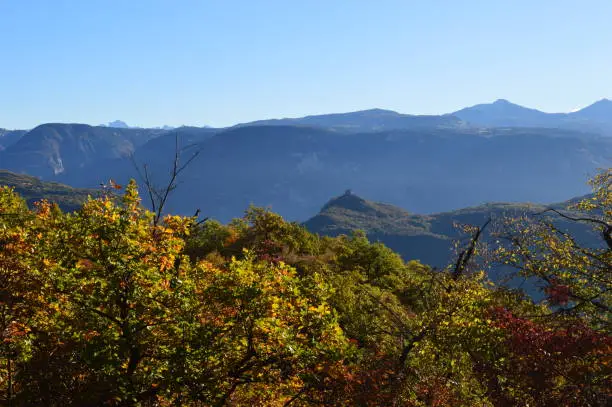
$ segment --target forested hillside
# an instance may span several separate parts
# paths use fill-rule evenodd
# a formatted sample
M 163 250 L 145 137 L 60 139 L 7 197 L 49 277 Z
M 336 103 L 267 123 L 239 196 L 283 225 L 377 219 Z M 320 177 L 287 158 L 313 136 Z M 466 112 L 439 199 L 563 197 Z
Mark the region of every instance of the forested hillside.
M 101 194 L 102 189 L 85 189 L 73 188 L 69 186 L 54 182 L 44 182 L 37 178 L 27 175 L 17 174 L 4 170 L 0 170 L 0 186 L 6 186 L 10 187 L 23 198 L 31 206 L 36 202 L 45 199 L 52 203 L 58 204 L 62 210 L 69 211 L 73 211 L 80 208 L 89 195 L 95 197 Z
M 347 190 L 343 195 L 334 198 L 324 205 L 319 213 L 303 223 L 310 232 L 328 236 L 349 235 L 356 231 L 364 231 L 371 241 L 380 241 L 398 253 L 406 260 L 419 260 L 427 264 L 438 267 L 445 267 L 455 256 L 454 246 L 456 241 L 468 238 L 462 231 L 462 225 L 482 225 L 489 220 L 497 221 L 507 217 L 516 217 L 527 216 L 544 217 L 554 222 L 559 229 L 569 232 L 583 243 L 595 245 L 600 241 L 588 225 L 572 222 L 546 209 L 566 210 L 577 202 L 580 198 L 560 203 L 548 205 L 521 203 L 492 203 L 440 213 L 426 215 L 411 213 L 396 206 L 366 200 Z M 492 238 L 490 231 L 486 230 L 482 239 L 487 240 Z
M 558 211 L 566 221 L 586 223 L 601 240 L 597 247 L 585 246 L 543 218 L 503 218 L 497 233 L 500 244 L 483 251 L 478 225 L 464 230 L 470 236 L 448 267 L 437 271 L 417 261 L 406 262 L 382 244 L 369 242 L 364 235 L 321 237 L 266 210 L 252 208 L 245 216 L 226 225 L 193 217 L 159 216 L 143 208 L 135 182 L 123 188 L 113 183 L 103 196 L 87 201 L 78 212 L 66 213 L 44 201 L 31 210 L 9 187 L 0 188 L 0 401 L 7 406 L 85 406 L 98 405 L 133 406 L 323 406 L 518 406 L 607 406 L 610 400 L 609 356 L 612 350 L 610 327 L 612 248 L 612 170 L 599 173 L 592 181 L 593 195 L 575 204 L 576 214 Z M 544 300 L 536 304 L 519 291 L 503 289 L 488 281 L 478 262 L 484 258 L 505 264 L 520 274 L 539 279 Z M 421 224 L 406 216 L 403 224 L 420 229 Z M 378 205 L 375 209 L 389 214 L 394 209 Z

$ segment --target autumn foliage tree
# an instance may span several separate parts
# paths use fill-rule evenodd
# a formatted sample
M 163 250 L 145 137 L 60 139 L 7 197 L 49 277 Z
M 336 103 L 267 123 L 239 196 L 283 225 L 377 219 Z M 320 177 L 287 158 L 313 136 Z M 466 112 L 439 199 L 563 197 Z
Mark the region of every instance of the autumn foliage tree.
M 64 213 L 44 200 L 31 209 L 7 187 L 0 190 L 0 405 L 93 406 L 505 406 L 526 405 L 587 406 L 609 404 L 611 339 L 609 329 L 610 247 L 605 245 L 610 229 L 610 172 L 594 179 L 595 195 L 577 206 L 584 213 L 562 212 L 556 214 L 592 224 L 604 245 L 589 248 L 548 220 L 514 219 L 504 225 L 503 243 L 494 250 L 497 259 L 540 281 L 546 301 L 538 303 L 518 291 L 494 286 L 476 261 L 482 228 L 468 228 L 467 243 L 459 247 L 460 259 L 444 270 L 435 270 L 416 261 L 406 262 L 384 245 L 370 242 L 361 233 L 333 238 L 316 236 L 268 211 L 251 207 L 243 218 L 226 224 L 147 211 L 141 204 L 135 183 L 112 189 L 99 198 L 88 200 L 78 212 Z
M 347 344 L 328 302 L 329 288 L 320 278 L 298 279 L 294 269 L 286 264 L 260 261 L 245 249 L 240 259 L 230 259 L 220 267 L 204 260 L 194 263 L 182 252 L 194 219 L 168 215 L 155 226 L 151 213 L 140 206 L 136 185 L 131 183 L 118 203 L 110 196 L 88 201 L 78 213 L 65 214 L 44 201 L 31 213 L 9 189 L 0 190 L 3 207 L 0 267 L 2 285 L 2 380 L 4 403 L 8 405 L 163 405 L 199 403 L 203 405 L 240 404 L 250 399 L 278 401 L 290 396 L 301 385 L 318 361 L 332 362 L 343 354 Z

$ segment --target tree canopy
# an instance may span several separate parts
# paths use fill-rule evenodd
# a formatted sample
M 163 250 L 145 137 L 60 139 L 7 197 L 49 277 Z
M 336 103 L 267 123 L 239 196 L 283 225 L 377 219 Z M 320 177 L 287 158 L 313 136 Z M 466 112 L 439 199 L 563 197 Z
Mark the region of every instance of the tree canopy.
M 536 219 L 506 219 L 499 231 L 500 244 L 489 251 L 493 258 L 540 282 L 546 301 L 536 302 L 519 291 L 493 285 L 477 261 L 479 228 L 468 229 L 472 236 L 459 261 L 440 271 L 415 261 L 406 262 L 382 244 L 369 242 L 363 233 L 331 238 L 315 235 L 269 211 L 251 207 L 243 218 L 227 224 L 172 215 L 159 218 L 143 207 L 134 181 L 123 190 L 88 200 L 77 212 L 62 212 L 57 206 L 41 200 L 32 211 L 10 188 L 0 187 L 0 405 L 92 406 L 347 406 L 605 406 L 610 402 L 610 291 L 612 211 L 611 171 L 604 171 L 593 179 L 594 195 L 576 205 L 583 215 L 560 214 L 591 225 L 602 238 L 601 247 L 587 247 L 543 216 Z

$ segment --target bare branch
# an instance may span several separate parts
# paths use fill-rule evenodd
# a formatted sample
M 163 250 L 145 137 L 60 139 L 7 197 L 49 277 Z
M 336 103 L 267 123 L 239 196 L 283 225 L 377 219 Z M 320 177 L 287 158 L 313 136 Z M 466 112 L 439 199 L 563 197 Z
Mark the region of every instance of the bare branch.
M 182 165 L 180 161 L 182 151 L 186 149 L 180 149 L 179 144 L 179 136 L 177 132 L 175 135 L 175 148 L 173 161 L 169 179 L 165 186 L 160 188 L 156 187 L 153 182 L 148 169 L 148 165 L 143 165 L 143 172 L 136 162 L 133 155 L 131 156 L 132 162 L 140 178 L 146 187 L 151 206 L 152 211 L 154 215 L 153 221 L 154 225 L 158 225 L 163 213 L 170 195 L 178 186 L 177 180 L 179 176 L 197 157 L 200 152 L 199 150 L 193 153 L 191 157 Z M 192 145 L 186 147 L 192 147 Z
M 458 280 L 460 276 L 464 273 L 469 263 L 475 252 L 476 245 L 484 229 L 488 226 L 491 221 L 490 217 L 483 225 L 483 226 L 477 229 L 475 233 L 472 237 L 468 246 L 468 248 L 460 253 L 451 276 L 454 280 Z
M 573 217 L 563 213 L 560 211 L 553 208 L 549 208 L 545 210 L 535 214 L 536 215 L 541 215 L 547 212 L 553 212 L 565 219 L 573 221 L 594 223 L 603 226 L 602 236 L 606 243 L 609 249 L 612 250 L 612 225 L 606 222 L 596 218 L 582 217 Z

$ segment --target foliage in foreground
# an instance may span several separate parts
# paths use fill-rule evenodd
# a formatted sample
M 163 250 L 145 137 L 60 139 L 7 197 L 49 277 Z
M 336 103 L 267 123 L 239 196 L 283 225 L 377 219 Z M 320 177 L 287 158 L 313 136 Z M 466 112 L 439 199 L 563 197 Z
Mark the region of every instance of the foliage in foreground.
M 520 293 L 493 286 L 474 265 L 460 263 L 440 272 L 414 261 L 406 263 L 383 245 L 370 243 L 362 234 L 322 239 L 272 213 L 252 208 L 244 218 L 227 225 L 168 215 L 160 223 L 142 206 L 133 182 L 119 200 L 109 195 L 87 201 L 77 213 L 65 213 L 43 201 L 32 212 L 8 187 L 0 190 L 0 405 L 108 406 L 242 406 L 380 406 L 606 406 L 610 396 L 610 247 L 586 249 L 544 222 L 528 224 L 539 232 L 506 229 L 510 243 L 497 248 L 498 259 L 543 282 L 548 301 L 536 305 Z M 611 219 L 610 171 L 595 179 L 595 199 L 581 205 L 604 238 Z M 508 226 L 520 226 L 521 219 Z

